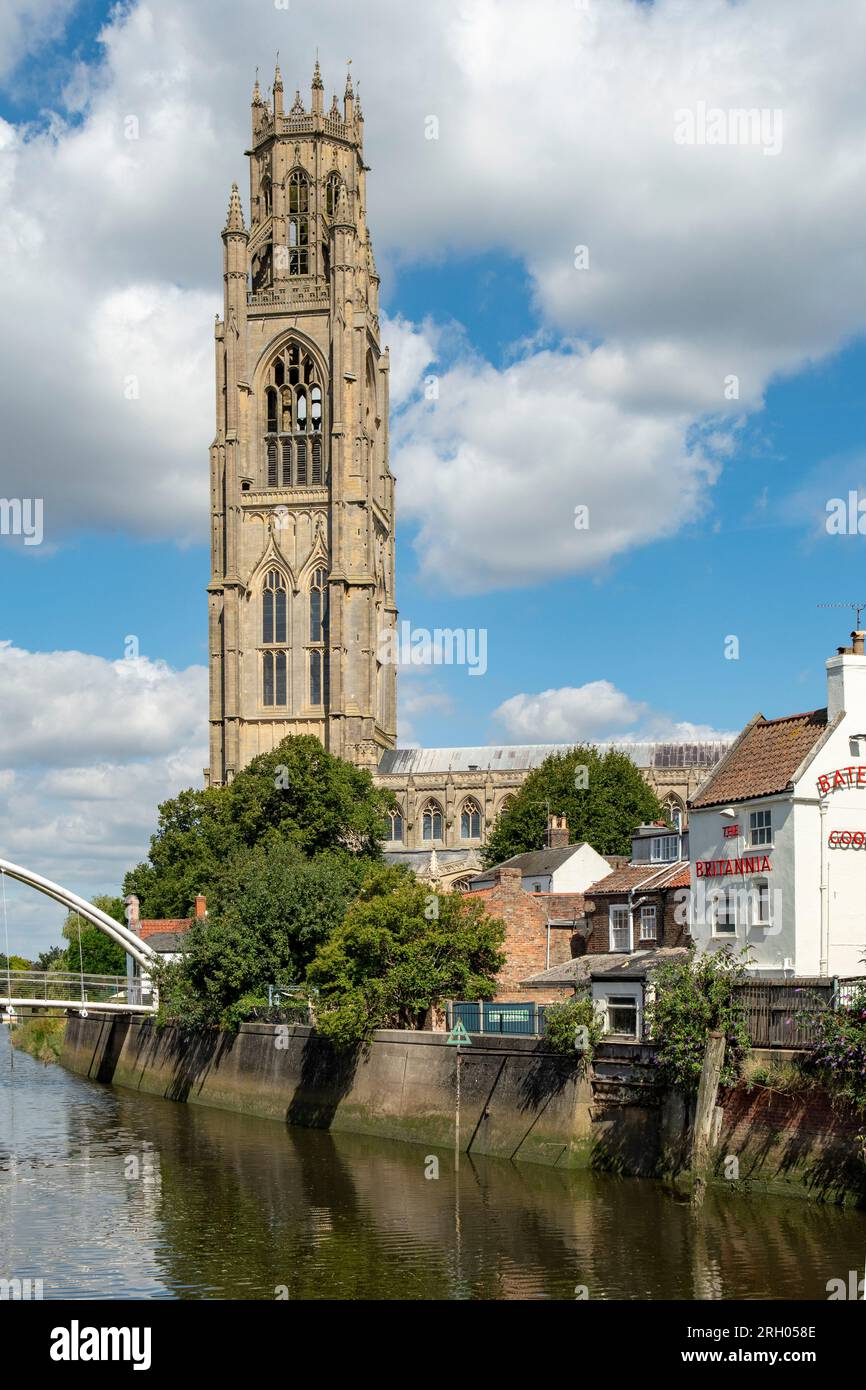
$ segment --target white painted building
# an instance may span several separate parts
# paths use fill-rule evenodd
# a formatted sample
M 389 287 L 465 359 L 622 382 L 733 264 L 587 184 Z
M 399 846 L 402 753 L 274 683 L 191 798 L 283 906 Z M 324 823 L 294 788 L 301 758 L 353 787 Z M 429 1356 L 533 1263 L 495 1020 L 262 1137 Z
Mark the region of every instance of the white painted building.
M 866 660 L 863 631 L 855 631 L 851 643 L 827 661 L 827 708 L 771 720 L 756 714 L 690 802 L 691 932 L 699 950 L 749 946 L 753 973 L 762 977 L 866 975 Z
M 564 816 L 550 816 L 547 833 L 548 844 L 542 849 L 518 854 L 475 876 L 469 882 L 469 891 L 494 887 L 499 869 L 520 869 L 522 877 L 521 886 L 525 892 L 544 894 L 583 893 L 589 885 L 610 872 L 610 864 L 587 842 L 569 845 L 567 820 Z

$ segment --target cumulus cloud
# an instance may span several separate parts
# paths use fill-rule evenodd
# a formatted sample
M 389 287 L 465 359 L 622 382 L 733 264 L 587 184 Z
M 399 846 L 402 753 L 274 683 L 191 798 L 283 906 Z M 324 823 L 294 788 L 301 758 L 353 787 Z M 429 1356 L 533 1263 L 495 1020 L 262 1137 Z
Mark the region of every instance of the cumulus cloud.
M 43 0 L 4 0 L 0 13 L 0 78 L 6 78 L 26 55 L 37 50 L 47 41 L 60 36 L 70 13 L 75 5 L 75 0 L 51 0 L 51 4 Z
M 714 730 L 708 726 L 676 721 L 643 702 L 634 700 L 607 680 L 596 680 L 577 687 L 562 687 L 533 694 L 521 693 L 507 699 L 494 712 L 494 716 L 504 727 L 512 740 L 529 743 L 550 742 L 612 741 L 621 744 L 644 741 L 725 739 L 733 735 Z
M 414 404 L 394 455 L 402 502 L 421 523 L 420 563 L 436 580 L 484 587 L 533 580 L 601 564 L 695 517 L 715 471 L 693 438 L 695 423 L 714 416 L 718 447 L 730 451 L 732 417 L 760 407 L 768 382 L 836 349 L 862 330 L 866 313 L 866 150 L 861 131 L 861 75 L 866 55 L 866 12 L 857 0 L 838 0 L 832 26 L 813 8 L 778 0 L 711 0 L 697 8 L 662 0 L 650 7 L 621 0 L 583 7 L 542 0 L 530 10 L 516 0 L 427 9 L 374 0 L 360 8 L 325 0 L 312 11 L 292 8 L 289 86 L 307 87 L 316 45 L 330 86 L 350 49 L 364 91 L 371 223 L 386 292 L 395 267 L 497 249 L 523 262 L 543 327 L 592 350 L 530 350 L 502 373 L 481 364 L 448 368 L 436 410 Z M 6 423 L 4 492 L 44 496 L 49 540 L 83 524 L 177 539 L 206 535 L 207 446 L 213 431 L 211 318 L 221 299 L 221 228 L 231 178 L 243 183 L 249 91 L 254 66 L 287 41 L 288 12 L 264 6 L 254 25 L 234 0 L 210 0 L 205 25 L 195 0 L 152 0 L 116 8 L 102 33 L 103 64 L 81 69 L 46 126 L 0 130 L 0 281 L 10 323 L 0 362 L 0 404 Z M 678 111 L 707 107 L 781 110 L 782 151 L 769 159 L 758 145 L 680 145 L 673 139 Z M 433 328 L 392 319 L 394 406 L 413 399 L 412 384 L 443 346 Z M 45 7 L 16 0 L 5 7 L 0 36 L 13 58 L 47 20 Z M 590 476 L 598 526 L 578 542 L 566 523 Z M 643 488 L 647 517 L 612 513 L 631 487 Z M 516 568 L 514 514 L 528 514 Z M 547 411 L 539 420 L 522 394 L 532 389 Z M 481 437 L 484 424 L 497 434 L 496 448 Z
M 185 787 L 202 784 L 202 769 L 206 762 L 207 673 L 197 666 L 181 672 L 143 658 L 112 662 L 75 651 L 35 653 L 5 643 L 0 644 L 0 683 L 4 692 L 4 715 L 0 728 L 0 855 L 43 874 L 88 897 L 119 890 L 124 872 L 143 857 L 156 824 L 156 805 Z M 55 940 L 62 915 L 39 894 L 11 884 L 7 886 L 12 949 L 31 957 Z

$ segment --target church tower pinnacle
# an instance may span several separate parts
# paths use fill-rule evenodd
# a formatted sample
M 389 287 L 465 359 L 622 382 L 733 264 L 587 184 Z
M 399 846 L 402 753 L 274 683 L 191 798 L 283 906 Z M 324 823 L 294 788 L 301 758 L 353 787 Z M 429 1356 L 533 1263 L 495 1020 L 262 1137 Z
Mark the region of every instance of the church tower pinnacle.
M 209 585 L 210 785 L 225 784 L 256 755 L 270 750 L 288 734 L 313 733 L 330 752 L 373 769 L 396 738 L 396 671 L 387 659 L 396 622 L 394 566 L 394 481 L 388 457 L 388 357 L 379 340 L 378 280 L 367 226 L 363 126 L 348 80 L 343 112 L 324 109 L 324 86 L 316 60 L 309 112 L 299 98 L 284 112 L 282 76 L 277 62 L 272 105 L 263 101 L 256 79 L 251 107 L 250 214 L 246 225 L 238 187 L 233 186 L 224 230 L 224 312 L 216 327 L 216 433 L 211 450 L 211 581 Z

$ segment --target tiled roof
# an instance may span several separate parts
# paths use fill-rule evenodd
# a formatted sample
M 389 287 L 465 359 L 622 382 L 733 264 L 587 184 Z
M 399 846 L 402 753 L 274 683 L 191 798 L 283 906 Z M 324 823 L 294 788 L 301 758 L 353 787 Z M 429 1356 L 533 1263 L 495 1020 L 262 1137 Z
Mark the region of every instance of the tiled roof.
M 767 721 L 760 713 L 745 728 L 739 738 L 689 803 L 692 808 L 713 806 L 782 792 L 788 788 L 795 774 L 828 730 L 827 712 L 826 708 Z
M 624 892 L 641 889 L 645 891 L 653 891 L 676 887 L 688 886 L 690 881 L 688 861 L 681 860 L 671 864 L 631 864 L 614 870 L 609 874 L 586 889 L 586 896 L 590 897 Z
M 192 919 L 144 919 L 139 922 L 139 934 L 144 939 L 149 939 L 157 935 L 165 933 L 185 933 L 191 925 Z

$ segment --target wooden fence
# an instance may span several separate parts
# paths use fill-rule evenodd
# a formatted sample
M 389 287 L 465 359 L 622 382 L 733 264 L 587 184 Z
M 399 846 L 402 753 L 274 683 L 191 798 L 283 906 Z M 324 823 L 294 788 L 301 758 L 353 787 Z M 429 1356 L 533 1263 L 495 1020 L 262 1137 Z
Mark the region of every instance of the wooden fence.
M 758 1047 L 811 1048 L 816 1041 L 814 1024 L 808 1016 L 817 1007 L 829 1007 L 833 1004 L 850 1002 L 859 987 L 866 986 L 866 979 L 861 978 L 841 981 L 824 977 L 801 977 L 786 981 L 766 980 L 748 982 L 736 987 L 739 1000 L 745 1010 L 747 1027 L 752 1045 Z

